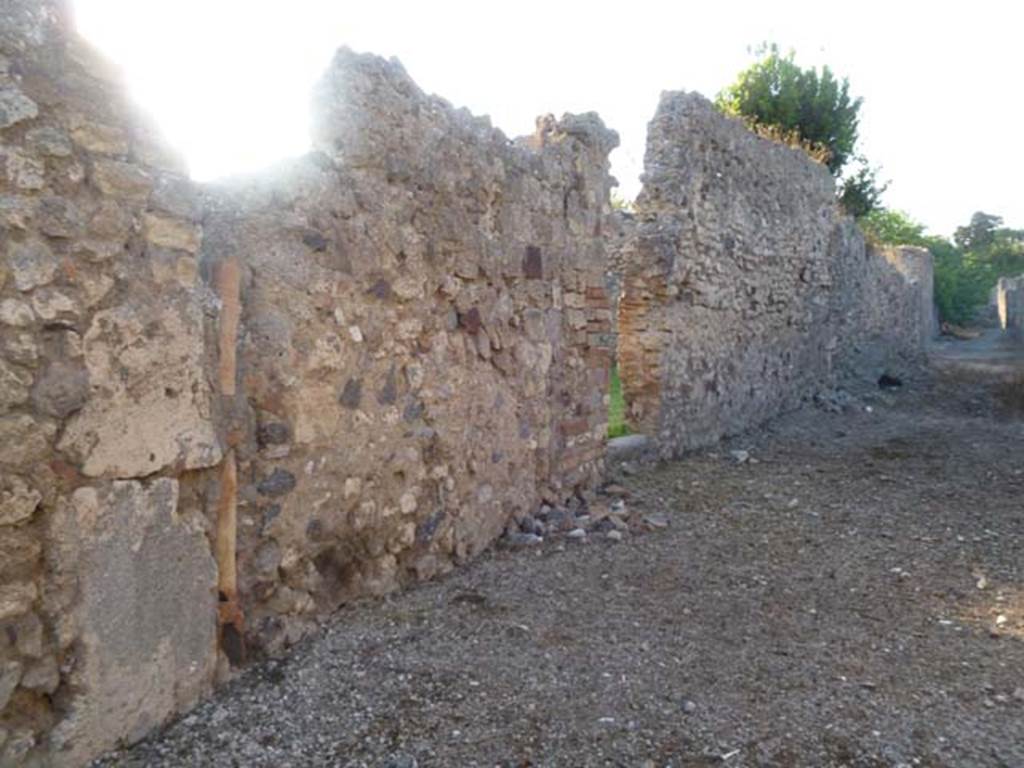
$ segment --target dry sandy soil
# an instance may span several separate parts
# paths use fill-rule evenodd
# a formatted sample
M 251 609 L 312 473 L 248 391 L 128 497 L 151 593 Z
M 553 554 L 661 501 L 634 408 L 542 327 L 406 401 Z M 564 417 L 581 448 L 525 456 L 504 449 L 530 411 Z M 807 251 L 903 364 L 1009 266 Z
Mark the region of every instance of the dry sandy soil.
M 489 766 L 627 766 L 634 768 L 701 766 L 930 766 L 1024 766 L 1024 431 L 1017 389 L 980 378 L 953 378 L 948 371 L 941 377 L 867 395 L 840 414 L 810 407 L 711 451 L 620 477 L 634 529 L 617 544 L 596 531 L 580 542 L 559 536 L 520 550 L 497 549 L 455 574 L 391 599 L 347 606 L 287 660 L 258 665 L 158 736 L 101 763 L 110 766 L 367 766 L 386 768 Z M 668 527 L 642 531 L 641 519 L 665 516 Z M 740 464 L 729 452 L 746 449 L 752 460 Z

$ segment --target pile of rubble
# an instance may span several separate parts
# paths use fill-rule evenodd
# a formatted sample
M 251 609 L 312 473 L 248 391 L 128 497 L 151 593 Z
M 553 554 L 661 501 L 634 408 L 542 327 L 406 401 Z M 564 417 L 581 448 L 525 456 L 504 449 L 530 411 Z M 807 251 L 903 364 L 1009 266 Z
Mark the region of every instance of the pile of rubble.
M 563 539 L 582 542 L 594 539 L 620 542 L 630 535 L 668 527 L 668 518 L 659 514 L 644 514 L 638 506 L 628 506 L 626 500 L 630 494 L 626 488 L 616 484 L 608 484 L 597 494 L 587 493 L 581 496 L 574 496 L 566 506 L 543 504 L 536 513 L 511 521 L 500 543 L 509 548 L 521 548 L 542 545 L 546 540 Z

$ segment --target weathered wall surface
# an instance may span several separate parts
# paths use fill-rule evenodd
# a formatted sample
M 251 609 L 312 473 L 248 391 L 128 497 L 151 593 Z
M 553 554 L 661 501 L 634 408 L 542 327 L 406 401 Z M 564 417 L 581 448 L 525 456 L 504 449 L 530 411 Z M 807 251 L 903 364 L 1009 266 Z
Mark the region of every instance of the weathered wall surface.
M 216 575 L 203 508 L 183 492 L 191 476 L 222 461 L 222 440 L 215 425 L 217 406 L 207 375 L 213 296 L 198 277 L 199 200 L 178 164 L 159 147 L 154 129 L 136 116 L 122 97 L 123 88 L 101 60 L 66 32 L 67 21 L 58 5 L 35 2 L 6 2 L 0 17 L 0 314 L 0 678 L 0 765 L 77 764 L 120 738 L 137 738 L 176 710 L 191 705 L 210 685 L 216 660 Z
M 934 260 L 927 248 L 910 246 L 880 248 L 882 257 L 904 277 L 911 295 L 917 298 L 918 305 L 915 313 L 912 305 L 908 308 L 911 312 L 906 319 L 904 329 L 897 338 L 901 339 L 905 337 L 914 345 L 913 331 L 915 327 L 919 330 L 921 346 L 925 345 L 937 336 L 939 331 L 938 309 L 934 297 Z M 883 312 L 891 317 L 891 307 L 881 302 L 875 302 L 875 306 L 883 306 Z
M 0 666 L 0 765 L 76 765 L 123 740 L 135 740 L 209 691 L 230 665 L 288 645 L 341 603 L 442 573 L 490 545 L 509 521 L 586 491 L 602 471 L 614 319 L 610 294 L 620 294 L 620 362 L 629 400 L 666 455 L 752 425 L 840 378 L 913 362 L 928 331 L 921 317 L 931 278 L 928 256 L 909 249 L 883 254 L 867 249 L 852 223 L 835 214 L 829 174 L 792 150 L 761 141 L 696 97 L 669 96 L 652 125 L 646 186 L 636 214 L 609 226 L 608 154 L 618 139 L 593 115 L 541 119 L 535 136 L 512 143 L 482 120 L 421 92 L 397 63 L 340 51 L 316 92 L 314 152 L 259 176 L 198 188 L 126 101 L 116 75 L 73 35 L 59 0 L 9 0 L 0 16 Z M 609 280 L 609 247 L 624 278 Z
M 623 247 L 624 290 L 620 301 L 618 355 L 626 398 L 635 424 L 655 437 L 661 455 L 671 455 L 741 431 L 797 404 L 843 375 L 863 374 L 912 362 L 921 355 L 931 316 L 931 257 L 907 250 L 885 255 L 867 247 L 854 224 L 836 212 L 832 180 L 826 170 L 798 151 L 757 137 L 737 121 L 722 117 L 706 99 L 695 94 L 667 93 L 649 127 L 644 187 L 636 206 L 636 233 Z
M 480 552 L 499 535 L 510 518 L 533 512 L 543 499 L 562 500 L 595 481 L 603 454 L 611 314 L 604 290 L 603 220 L 608 198 L 607 156 L 617 140 L 593 115 L 546 122 L 532 142 L 511 143 L 485 121 L 423 94 L 397 65 L 342 51 L 319 86 L 314 155 L 281 169 L 269 183 L 246 181 L 219 189 L 205 228 L 204 265 L 236 260 L 241 271 L 238 389 L 244 428 L 237 446 L 239 486 L 238 570 L 251 644 L 274 648 L 319 613 L 357 595 L 385 593 L 407 582 L 435 575 Z
M 347 598 L 382 593 L 451 568 L 491 543 L 511 518 L 590 486 L 601 471 L 610 344 L 603 227 L 608 195 L 607 155 L 618 139 L 593 115 L 541 121 L 536 137 L 513 144 L 483 121 L 421 92 L 397 64 L 341 52 L 319 88 L 315 152 L 259 177 L 207 189 L 196 188 L 128 104 L 115 74 L 72 34 L 60 4 L 16 1 L 0 14 L 0 434 L 0 765 L 77 765 L 121 740 L 135 740 L 209 691 L 220 669 L 254 651 L 277 650 Z

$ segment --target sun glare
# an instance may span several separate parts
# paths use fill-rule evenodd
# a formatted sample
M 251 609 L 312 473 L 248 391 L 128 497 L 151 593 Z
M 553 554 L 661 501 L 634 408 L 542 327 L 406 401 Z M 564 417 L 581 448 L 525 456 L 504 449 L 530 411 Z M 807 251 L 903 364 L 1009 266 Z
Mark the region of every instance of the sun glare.
M 909 212 L 946 235 L 981 208 L 1024 224 L 1024 199 L 1016 191 L 1024 171 L 1024 156 L 1011 152 L 1024 108 L 1005 94 L 1017 92 L 1016 34 L 1022 12 L 1005 4 L 980 0 L 967 8 L 959 4 L 930 9 L 925 30 L 918 8 L 866 0 L 854 12 L 804 0 L 771 5 L 750 0 L 698 5 L 636 0 L 625 13 L 621 3 L 525 0 L 502 12 L 459 0 L 430 2 L 344 3 L 322 0 L 73 0 L 80 31 L 124 68 L 133 96 L 156 117 L 169 141 L 185 155 L 193 175 L 202 180 L 256 169 L 308 149 L 309 91 L 339 45 L 398 58 L 421 87 L 483 115 L 512 137 L 530 132 L 537 114 L 596 110 L 622 137 L 622 147 L 612 155 L 613 170 L 627 199 L 638 191 L 647 125 L 663 89 L 697 90 L 711 97 L 750 62 L 749 48 L 767 39 L 796 50 L 801 65 L 827 65 L 850 79 L 853 94 L 864 97 L 860 129 L 862 150 L 892 183 L 884 203 Z
M 330 30 L 300 28 L 308 21 L 302 13 L 282 14 L 277 4 L 232 1 L 180 0 L 173 3 L 108 0 L 77 0 L 76 21 L 82 34 L 122 65 L 132 96 L 157 119 L 169 141 L 185 156 L 193 177 L 203 180 L 259 169 L 283 157 L 301 154 L 309 148 L 309 89 L 328 63 L 335 47 Z

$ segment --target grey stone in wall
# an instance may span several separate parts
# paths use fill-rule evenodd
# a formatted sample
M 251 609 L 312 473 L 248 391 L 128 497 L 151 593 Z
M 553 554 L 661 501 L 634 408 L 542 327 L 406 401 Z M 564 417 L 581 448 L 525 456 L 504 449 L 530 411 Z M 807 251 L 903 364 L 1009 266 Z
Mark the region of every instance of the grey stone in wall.
M 906 290 L 919 298 L 919 305 L 917 309 L 922 346 L 926 345 L 937 336 L 939 330 L 936 305 L 934 299 L 934 258 L 927 248 L 912 246 L 896 246 L 882 249 L 883 257 L 906 279 Z

